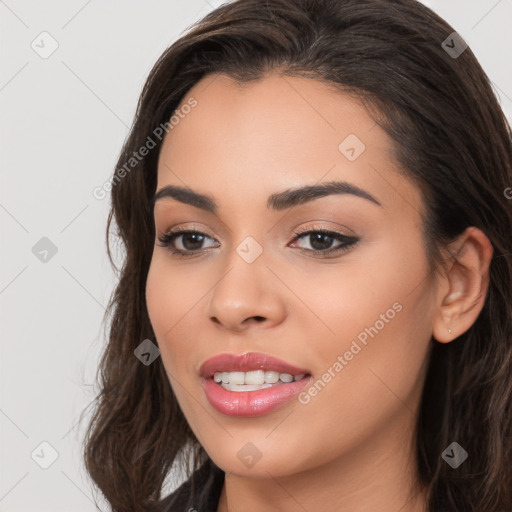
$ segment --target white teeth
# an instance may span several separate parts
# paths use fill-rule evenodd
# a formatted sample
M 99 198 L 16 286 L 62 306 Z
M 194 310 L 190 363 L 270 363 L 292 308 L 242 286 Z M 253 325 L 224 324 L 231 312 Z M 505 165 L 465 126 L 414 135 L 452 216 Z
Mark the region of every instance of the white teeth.
M 228 383 L 237 385 L 250 384 L 257 384 L 257 382 L 247 382 L 247 377 L 246 377 L 244 372 L 227 372 L 228 378 Z
M 266 383 L 276 383 L 279 379 L 279 372 L 273 371 L 266 371 L 264 377 Z
M 237 387 L 243 386 L 244 389 L 231 389 L 234 391 L 250 391 L 249 387 L 255 386 L 258 389 L 263 389 L 273 384 L 288 383 L 302 379 L 306 374 L 301 374 L 296 376 L 286 373 L 280 373 L 276 371 L 272 371 L 254 370 L 255 371 L 241 372 L 215 372 L 213 377 L 215 382 L 221 384 L 227 389 L 226 385 Z
M 272 384 L 268 383 L 264 383 L 266 384 L 256 385 L 247 385 L 227 384 L 223 384 L 222 387 L 227 390 L 232 391 L 240 392 L 249 391 L 253 391 L 263 389 L 270 387 L 272 387 Z
M 255 371 L 251 371 L 245 372 L 245 379 L 244 383 L 246 384 L 255 385 L 260 385 L 265 383 L 264 371 L 262 370 L 257 370 Z M 229 382 L 230 384 L 235 383 L 235 382 L 231 380 L 231 375 L 233 375 L 231 372 L 230 376 L 230 380 Z M 238 383 L 241 384 L 243 383 Z

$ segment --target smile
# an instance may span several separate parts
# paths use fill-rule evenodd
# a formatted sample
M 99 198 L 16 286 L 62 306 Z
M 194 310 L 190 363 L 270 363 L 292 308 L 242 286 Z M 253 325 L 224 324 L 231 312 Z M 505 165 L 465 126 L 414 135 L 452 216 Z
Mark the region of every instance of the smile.
M 312 378 L 311 373 L 306 369 L 298 367 L 267 354 L 250 352 L 240 355 L 227 353 L 214 356 L 203 363 L 200 370 L 201 382 L 208 401 L 216 411 L 229 416 L 248 417 L 267 414 L 284 405 L 301 392 L 310 382 Z

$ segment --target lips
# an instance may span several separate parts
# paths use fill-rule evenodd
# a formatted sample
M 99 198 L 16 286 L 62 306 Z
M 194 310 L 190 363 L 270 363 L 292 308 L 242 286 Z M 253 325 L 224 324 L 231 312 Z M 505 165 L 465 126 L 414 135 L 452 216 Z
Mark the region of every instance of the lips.
M 218 355 L 207 360 L 200 366 L 201 383 L 206 397 L 211 406 L 223 415 L 242 418 L 248 418 L 267 414 L 288 404 L 307 386 L 311 383 L 312 377 L 309 369 L 301 368 L 266 354 L 250 352 L 240 355 L 227 353 Z M 214 374 L 229 373 L 228 380 L 235 376 L 235 372 L 251 372 L 256 370 L 274 373 L 273 383 L 252 385 L 244 384 L 237 384 L 234 389 L 232 383 L 226 384 L 214 380 Z M 278 382 L 275 382 L 275 373 L 281 374 Z M 298 380 L 289 381 L 290 376 L 298 376 Z M 280 381 L 285 378 L 282 374 L 289 374 L 285 382 Z M 248 373 L 246 373 L 245 380 L 247 380 Z
M 212 378 L 215 372 L 233 372 L 237 371 L 244 372 L 255 370 L 275 371 L 281 373 L 288 373 L 294 376 L 304 374 L 310 374 L 308 369 L 297 367 L 267 354 L 253 352 L 249 352 L 244 354 L 239 355 L 228 353 L 220 354 L 205 361 L 200 368 L 200 375 L 206 379 Z

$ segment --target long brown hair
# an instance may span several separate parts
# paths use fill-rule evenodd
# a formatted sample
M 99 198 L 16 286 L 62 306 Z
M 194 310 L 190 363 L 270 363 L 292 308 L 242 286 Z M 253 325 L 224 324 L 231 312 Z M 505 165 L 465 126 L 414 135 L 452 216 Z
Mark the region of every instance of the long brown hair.
M 152 200 L 157 184 L 157 162 L 162 139 L 154 136 L 154 129 L 167 123 L 189 89 L 210 72 L 225 73 L 241 82 L 249 82 L 277 69 L 283 75 L 309 77 L 358 96 L 375 113 L 376 121 L 394 140 L 394 156 L 407 176 L 420 187 L 425 201 L 424 234 L 426 251 L 434 273 L 443 264 L 441 249 L 469 226 L 479 227 L 493 244 L 489 289 L 483 309 L 472 327 L 452 343 L 442 344 L 434 340 L 418 418 L 416 460 L 421 480 L 428 486 L 428 511 L 499 512 L 512 509 L 512 200 L 512 153 L 511 132 L 488 79 L 469 47 L 465 49 L 451 26 L 416 0 L 238 0 L 213 10 L 163 53 L 150 73 L 139 100 L 136 117 L 117 164 L 111 194 L 112 205 L 107 224 L 107 252 L 114 267 L 108 240 L 113 220 L 126 255 L 104 319 L 109 325 L 108 341 L 98 373 L 100 391 L 94 403 L 95 411 L 83 444 L 86 469 L 114 512 L 153 511 L 161 499 L 163 482 L 171 469 L 196 470 L 208 457 L 186 422 L 171 388 L 160 357 L 147 367 L 134 356 L 134 350 L 145 338 L 156 342 L 145 303 L 145 286 L 155 240 Z M 440 455 L 455 440 L 470 454 L 467 460 L 455 470 Z M 125 164 L 147 141 L 150 136 L 157 145 L 127 173 Z

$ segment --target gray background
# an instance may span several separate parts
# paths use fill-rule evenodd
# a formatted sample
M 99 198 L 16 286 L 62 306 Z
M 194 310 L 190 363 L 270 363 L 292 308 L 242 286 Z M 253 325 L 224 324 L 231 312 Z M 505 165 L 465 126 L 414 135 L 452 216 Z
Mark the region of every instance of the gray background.
M 1 302 L 0 435 L 0 512 L 95 511 L 90 483 L 81 463 L 80 446 L 85 424 L 77 424 L 79 415 L 95 394 L 94 379 L 100 353 L 105 340 L 101 327 L 103 311 L 115 283 L 107 258 L 104 240 L 109 200 L 93 198 L 92 190 L 108 181 L 133 117 L 141 86 L 158 56 L 190 25 L 223 2 L 210 0 L 168 1 L 51 1 L 47 2 L 0 0 L 0 131 L 0 163 L 3 181 L 0 188 L 1 254 L 0 298 Z M 512 119 L 512 73 L 510 64 L 512 51 L 512 0 L 432 0 L 424 2 L 446 19 L 469 44 L 493 82 L 508 120 Z M 173 489 L 182 477 L 178 474 L 175 481 L 169 480 L 167 490 Z M 59 47 L 50 56 L 44 55 L 57 43 Z M 59 455 L 53 462 L 53 450 Z M 108 508 L 99 500 L 103 511 Z

